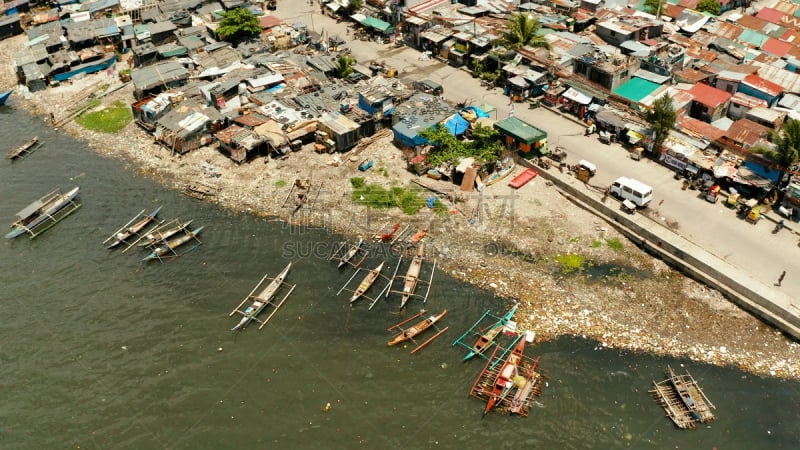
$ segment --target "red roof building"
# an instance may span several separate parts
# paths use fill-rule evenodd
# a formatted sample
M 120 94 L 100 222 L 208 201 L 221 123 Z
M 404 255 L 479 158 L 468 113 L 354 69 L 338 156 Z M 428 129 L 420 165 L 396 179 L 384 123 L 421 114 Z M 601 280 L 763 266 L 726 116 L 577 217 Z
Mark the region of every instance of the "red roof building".
M 782 57 L 786 55 L 792 47 L 791 43 L 780 41 L 774 38 L 770 38 L 761 46 L 761 50 L 776 56 L 778 57 Z
M 759 18 L 775 24 L 780 24 L 786 14 L 785 13 L 772 8 L 762 8 L 755 17 Z
M 783 90 L 782 86 L 765 79 L 757 75 L 748 75 L 742 82 L 756 89 L 761 92 L 765 93 L 771 96 L 776 97 L 780 95 Z
M 720 140 L 731 148 L 742 151 L 746 150 L 759 144 L 769 133 L 769 128 L 761 125 L 748 119 L 739 119 L 733 123 L 726 133 Z
M 769 22 L 765 20 L 758 17 L 746 15 L 737 20 L 737 24 L 741 26 L 755 31 L 759 31 L 765 26 L 769 24 Z
M 689 91 L 692 95 L 694 100 L 710 108 L 716 108 L 726 103 L 730 99 L 731 94 L 727 92 L 702 83 L 697 83 Z

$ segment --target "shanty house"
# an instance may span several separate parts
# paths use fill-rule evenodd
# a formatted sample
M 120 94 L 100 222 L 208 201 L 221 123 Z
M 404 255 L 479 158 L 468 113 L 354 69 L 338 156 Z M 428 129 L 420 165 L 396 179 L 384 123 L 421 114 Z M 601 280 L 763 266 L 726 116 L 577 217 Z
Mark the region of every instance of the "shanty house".
M 20 18 L 18 14 L 13 15 L 0 18 L 0 39 L 4 39 L 8 37 L 23 33 L 20 21 Z
M 154 137 L 174 153 L 184 154 L 212 142 L 213 132 L 225 119 L 216 109 L 202 105 L 191 100 L 184 100 L 181 104 L 171 110 L 162 117 L 156 121 L 156 126 Z
M 171 87 L 176 87 L 185 84 L 189 77 L 189 73 L 180 63 L 174 62 L 166 62 L 132 70 L 130 75 L 134 85 L 134 95 L 136 99 L 141 99 L 150 94 L 156 94 Z
M 688 114 L 692 117 L 710 123 L 724 116 L 731 96 L 728 92 L 713 87 L 703 83 L 697 83 L 688 92 L 694 97 Z
M 336 144 L 332 150 L 339 151 L 345 151 L 353 147 L 358 141 L 360 137 L 359 134 L 360 125 L 338 112 L 332 113 L 325 112 L 319 119 L 318 124 L 318 130 L 327 134 L 328 139 L 332 140 Z
M 245 162 L 253 152 L 259 148 L 263 140 L 251 130 L 237 125 L 232 125 L 213 134 L 219 142 L 220 150 L 229 154 L 231 159 L 237 163 Z
M 778 101 L 783 90 L 782 86 L 761 77 L 753 74 L 744 78 L 739 87 L 739 91 L 745 94 L 765 100 L 770 106 L 774 106 Z
M 493 126 L 503 137 L 505 145 L 512 150 L 518 150 L 521 156 L 528 158 L 539 155 L 547 154 L 547 133 L 515 117 L 509 117 L 509 118 L 496 122 Z

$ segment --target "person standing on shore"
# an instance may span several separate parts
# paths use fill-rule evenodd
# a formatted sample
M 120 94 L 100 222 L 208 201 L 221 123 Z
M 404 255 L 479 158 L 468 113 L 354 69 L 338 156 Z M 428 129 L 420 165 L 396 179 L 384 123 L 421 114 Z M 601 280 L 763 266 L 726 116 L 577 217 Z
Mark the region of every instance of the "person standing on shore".
M 780 275 L 776 284 L 776 286 L 781 286 L 786 274 L 786 273 L 785 269 Z

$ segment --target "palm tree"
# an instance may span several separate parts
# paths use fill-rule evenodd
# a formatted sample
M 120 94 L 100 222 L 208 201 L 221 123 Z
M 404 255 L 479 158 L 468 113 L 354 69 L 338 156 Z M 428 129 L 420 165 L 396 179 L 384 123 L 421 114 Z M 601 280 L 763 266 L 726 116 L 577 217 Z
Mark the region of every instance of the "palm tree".
M 513 14 L 506 22 L 507 30 L 501 32 L 501 39 L 506 46 L 516 49 L 526 46 L 549 48 L 550 47 L 545 38 L 538 34 L 541 27 L 538 17 L 534 16 L 529 13 L 518 12 Z
M 769 137 L 770 141 L 774 144 L 774 148 L 758 147 L 750 148 L 750 152 L 759 154 L 772 161 L 778 166 L 781 172 L 780 180 L 783 180 L 784 172 L 800 160 L 800 121 L 791 119 L 784 123 L 779 131 L 771 131 Z
M 356 61 L 352 56 L 344 54 L 346 55 L 339 56 L 336 60 L 335 69 L 337 77 L 343 79 L 350 75 L 354 71 L 353 66 L 356 62 Z

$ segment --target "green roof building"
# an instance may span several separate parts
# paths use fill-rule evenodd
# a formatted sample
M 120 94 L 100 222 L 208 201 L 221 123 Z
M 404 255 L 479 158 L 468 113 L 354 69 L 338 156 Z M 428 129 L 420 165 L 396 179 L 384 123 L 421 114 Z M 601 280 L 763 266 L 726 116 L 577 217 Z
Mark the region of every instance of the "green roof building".
M 494 123 L 494 128 L 503 136 L 505 145 L 510 148 L 519 150 L 521 156 L 528 158 L 547 154 L 547 133 L 515 117 L 510 117 Z

